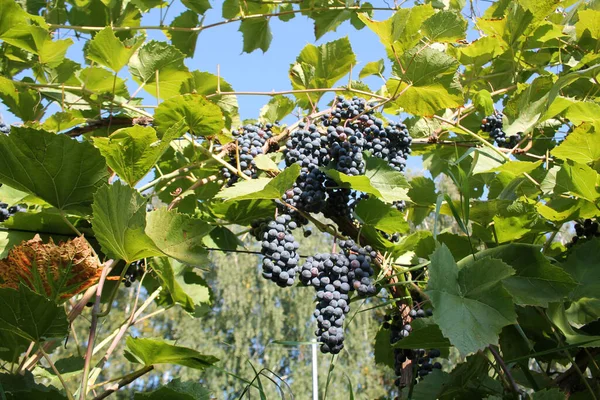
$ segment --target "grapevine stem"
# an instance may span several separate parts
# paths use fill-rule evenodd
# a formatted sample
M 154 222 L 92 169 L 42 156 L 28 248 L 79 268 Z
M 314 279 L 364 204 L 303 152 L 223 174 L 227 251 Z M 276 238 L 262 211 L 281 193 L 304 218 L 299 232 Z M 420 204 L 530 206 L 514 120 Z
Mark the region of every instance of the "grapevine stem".
M 110 260 L 103 270 L 96 291 L 96 298 L 92 312 L 92 319 L 88 341 L 88 345 L 85 360 L 82 376 L 80 400 L 85 400 L 87 393 L 88 376 L 91 362 L 98 321 L 98 315 L 100 311 L 101 296 L 103 290 L 104 284 L 114 262 L 114 260 Z
M 515 380 L 510 371 L 510 370 L 502 358 L 493 345 L 489 345 L 488 348 L 501 368 L 504 372 L 505 376 L 507 379 L 516 398 L 519 398 L 519 389 Z
M 342 87 L 336 87 L 334 88 L 323 88 L 301 89 L 292 90 L 274 91 L 241 91 L 219 92 L 207 95 L 207 98 L 224 95 L 239 95 L 262 96 L 273 96 L 289 94 L 315 93 L 330 92 L 350 92 L 367 96 L 370 96 L 377 99 L 386 101 L 390 98 L 373 93 L 352 88 Z
M 121 379 L 115 387 L 108 389 L 100 395 L 96 396 L 93 400 L 102 400 L 123 387 L 131 383 L 140 377 L 153 370 L 155 366 L 151 365 L 143 368 L 125 376 Z
M 120 27 L 116 26 L 111 27 L 113 31 L 128 31 L 151 30 L 172 31 L 195 32 L 199 32 L 203 30 L 232 23 L 250 19 L 256 19 L 274 17 L 302 13 L 306 13 L 324 11 L 333 11 L 337 10 L 341 11 L 348 10 L 375 11 L 396 11 L 396 7 L 369 7 L 351 6 L 349 7 L 318 7 L 306 9 L 289 10 L 273 13 L 257 14 L 245 15 L 229 19 L 206 25 L 195 27 L 178 27 L 162 25 L 150 26 L 124 26 Z M 104 29 L 104 26 L 82 26 L 55 24 L 47 24 L 52 29 L 71 29 L 79 31 L 100 31 Z
M 172 201 L 168 206 L 168 210 L 173 209 L 188 193 L 192 193 L 199 187 L 211 182 L 218 181 L 218 175 L 212 175 L 205 178 L 198 179 L 194 184 L 192 184 L 189 188 L 174 199 Z
M 142 186 L 138 190 L 140 193 L 153 187 L 159 183 L 166 180 L 173 178 L 186 173 L 198 167 L 201 163 L 195 163 L 179 168 L 167 174 L 165 174 Z
M 51 368 L 54 372 L 65 390 L 68 400 L 74 400 L 73 396 L 66 383 L 62 376 L 48 355 L 43 349 L 43 346 L 40 346 L 40 350 L 43 356 L 49 364 Z

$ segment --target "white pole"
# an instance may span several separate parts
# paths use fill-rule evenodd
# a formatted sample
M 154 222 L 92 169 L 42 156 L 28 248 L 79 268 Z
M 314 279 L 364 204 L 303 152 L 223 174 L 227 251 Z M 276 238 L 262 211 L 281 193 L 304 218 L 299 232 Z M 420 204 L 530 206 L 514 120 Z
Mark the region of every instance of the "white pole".
M 317 347 L 317 342 L 313 342 L 312 347 L 312 380 L 313 400 L 318 400 L 319 395 L 318 392 L 318 375 L 317 354 L 318 356 Z

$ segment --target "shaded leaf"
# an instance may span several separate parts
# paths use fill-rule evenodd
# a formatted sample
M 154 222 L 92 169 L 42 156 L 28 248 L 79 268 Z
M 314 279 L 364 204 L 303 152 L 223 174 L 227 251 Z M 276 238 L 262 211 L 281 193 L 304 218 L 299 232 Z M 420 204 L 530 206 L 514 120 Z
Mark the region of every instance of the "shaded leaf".
M 202 370 L 219 361 L 218 359 L 212 356 L 204 355 L 193 349 L 185 347 L 172 345 L 160 339 L 140 338 L 126 337 L 126 345 L 125 356 L 129 361 L 146 365 L 165 364 L 174 364 Z

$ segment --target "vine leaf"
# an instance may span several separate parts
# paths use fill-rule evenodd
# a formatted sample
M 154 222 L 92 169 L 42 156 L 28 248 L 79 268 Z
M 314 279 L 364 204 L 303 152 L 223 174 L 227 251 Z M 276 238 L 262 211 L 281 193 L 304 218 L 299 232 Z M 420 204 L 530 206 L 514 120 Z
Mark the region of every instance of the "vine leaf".
M 393 111 L 398 108 L 402 108 L 406 112 L 418 115 L 429 116 L 444 108 L 458 107 L 464 103 L 462 91 L 459 84 L 455 80 L 455 74 L 459 63 L 452 57 L 445 53 L 429 47 L 423 49 L 416 46 L 401 57 L 401 64 L 407 67 L 403 72 L 397 64 L 394 65 L 394 71 L 399 78 L 387 80 L 387 92 L 392 95 L 400 95 L 396 100 L 387 104 L 386 109 Z
M 193 31 L 179 30 L 166 32 L 171 40 L 172 45 L 178 49 L 188 57 L 193 57 L 196 47 L 197 41 L 200 31 L 198 30 Z M 197 27 L 199 23 L 198 14 L 193 11 L 189 10 L 182 13 L 173 20 L 170 26 L 180 28 L 193 28 Z
M 98 281 L 101 271 L 99 260 L 92 254 L 92 249 L 83 237 L 78 237 L 56 245 L 50 238 L 48 243 L 44 243 L 38 234 L 33 239 L 25 241 L 11 249 L 6 258 L 0 260 L 0 287 L 7 287 L 17 290 L 20 285 L 25 285 L 36 293 L 44 296 L 58 303 L 62 302 L 89 288 Z
M 173 345 L 165 341 L 158 339 L 126 337 L 126 345 L 125 356 L 129 361 L 142 364 L 146 366 L 160 364 L 175 364 L 201 370 L 211 366 L 219 360 L 212 356 L 204 355 L 193 349 L 185 347 Z
M 109 167 L 117 173 L 119 177 L 133 187 L 151 170 L 170 145 L 170 141 L 182 136 L 185 132 L 186 128 L 183 120 L 168 128 L 159 142 L 155 130 L 151 127 L 134 126 L 117 130 L 108 137 L 93 137 L 94 144 L 105 158 Z
M 210 4 L 209 0 L 182 0 L 182 4 L 189 9 L 201 15 L 202 15 L 208 10 L 212 8 Z
M 226 126 L 229 130 L 233 126 L 242 125 L 239 121 L 238 109 L 239 109 L 237 98 L 235 95 L 214 95 L 217 91 L 233 92 L 234 90 L 230 84 L 222 78 L 208 72 L 192 71 L 192 76 L 188 81 L 184 83 L 181 89 L 182 94 L 190 93 L 194 93 L 202 95 L 213 95 L 209 100 L 218 105 L 221 109 L 225 118 Z
M 556 175 L 556 185 L 553 191 L 557 194 L 566 193 L 580 197 L 593 203 L 600 197 L 600 193 L 596 185 L 599 180 L 599 174 L 586 164 L 580 164 L 567 160 L 558 171 Z
M 104 252 L 112 258 L 125 260 L 127 263 L 147 257 L 163 255 L 156 248 L 155 244 L 144 232 L 146 221 L 146 206 L 147 200 L 139 194 L 136 190 L 117 181 L 112 185 L 106 185 L 99 189 L 94 196 L 92 224 L 94 233 Z
M 571 160 L 577 163 L 586 164 L 600 159 L 600 141 L 598 141 L 596 135 L 592 130 L 592 126 L 589 124 L 582 124 L 576 128 L 567 136 L 565 140 L 552 150 L 551 153 L 553 156 L 563 160 Z
M 385 67 L 384 60 L 380 58 L 380 60 L 372 62 L 368 62 L 362 69 L 359 74 L 359 79 L 363 79 L 366 77 L 374 75 L 378 76 L 383 74 Z
M 196 382 L 190 381 L 181 382 L 178 377 L 165 385 L 151 392 L 145 393 L 140 392 L 135 393 L 134 400 L 211 400 L 213 397 L 210 391 L 203 386 Z
M 10 112 L 24 121 L 31 121 L 35 120 L 43 114 L 40 94 L 34 90 L 17 87 L 10 79 L 0 76 L 0 98 L 6 106 Z
M 282 95 L 278 95 L 272 97 L 266 105 L 261 108 L 259 116 L 259 120 L 264 123 L 268 122 L 273 123 L 277 121 L 281 120 L 291 113 L 295 107 L 295 102 L 288 97 Z
M 166 133 L 169 128 L 183 119 L 186 127 L 193 135 L 205 137 L 218 137 L 223 143 L 231 140 L 220 132 L 224 127 L 224 122 L 223 115 L 219 106 L 206 99 L 204 96 L 192 94 L 181 95 L 175 96 L 161 103 L 157 108 L 154 115 L 154 123 L 160 138 Z
M 243 52 L 250 53 L 258 49 L 262 49 L 263 53 L 267 51 L 272 40 L 272 33 L 269 24 L 269 20 L 265 17 L 263 18 L 254 18 L 242 20 L 239 29 L 243 36 Z
M 435 184 L 431 179 L 424 177 L 414 177 L 410 182 L 411 187 L 407 194 L 413 204 L 409 211 L 409 219 L 416 225 L 420 224 L 433 210 L 437 200 L 437 196 Z
M 297 90 L 321 88 L 330 88 L 338 81 L 348 73 L 350 69 L 356 62 L 356 58 L 348 38 L 345 37 L 340 39 L 317 46 L 310 44 L 303 48 L 296 61 L 291 67 L 289 74 L 293 88 Z M 306 108 L 310 107 L 310 102 L 316 104 L 324 93 L 309 93 L 305 94 L 297 95 L 298 100 L 301 107 Z
M 35 293 L 25 286 L 20 285 L 17 290 L 10 288 L 0 288 L 0 330 L 17 335 L 31 341 L 40 342 L 50 338 L 63 338 L 68 332 L 69 327 L 65 311 L 63 307 L 39 294 Z
M 174 304 L 178 304 L 191 315 L 198 317 L 203 315 L 212 302 L 212 293 L 205 280 L 197 274 L 193 267 L 186 266 L 178 262 L 172 262 L 168 257 L 154 257 L 151 264 L 152 270 L 156 273 L 161 286 L 167 291 L 168 295 L 160 297 L 159 305 L 168 306 Z
M 169 211 L 165 208 L 161 208 L 147 214 L 146 218 L 147 224 L 145 230 L 146 235 L 154 242 L 156 248 L 163 254 L 188 264 L 198 266 L 207 264 L 207 251 L 203 248 L 202 239 L 215 227 L 203 221 L 186 214 L 181 214 L 174 211 Z
M 561 332 L 565 337 L 567 344 L 578 344 L 582 347 L 598 347 L 600 344 L 600 336 L 596 335 L 589 335 L 578 330 L 571 326 L 567 317 L 564 305 L 564 303 L 551 303 L 546 310 L 548 317 L 552 322 Z
M 409 226 L 405 219 L 404 214 L 396 208 L 386 204 L 374 197 L 369 197 L 368 199 L 360 201 L 357 206 L 355 211 L 356 215 L 362 223 L 373 227 L 389 234 L 397 233 L 405 233 L 409 231 Z
M 181 85 L 190 78 L 190 74 L 184 63 L 185 55 L 175 47 L 166 43 L 152 40 L 143 44 L 131 58 L 129 62 L 129 70 L 134 79 L 138 84 L 143 85 L 144 90 L 153 96 L 163 99 L 167 99 L 180 93 Z
M 88 43 L 87 50 L 87 58 L 101 65 L 110 69 L 117 74 L 129 61 L 131 57 L 142 44 L 144 40 L 143 36 L 138 36 L 131 45 L 126 46 L 121 40 L 116 37 L 111 26 L 107 26 L 96 34 Z
M 596 299 L 600 298 L 600 238 L 593 238 L 593 239 L 575 246 L 563 265 L 564 269 L 574 278 L 578 285 L 574 289 L 570 295 L 571 300 L 579 300 L 585 298 Z
M 439 327 L 433 322 L 431 318 L 421 318 L 411 322 L 412 330 L 409 336 L 397 342 L 393 345 L 394 348 L 413 349 L 425 348 L 426 349 L 432 348 L 445 349 L 451 347 L 449 340 L 443 336 Z
M 221 199 L 238 201 L 243 200 L 278 199 L 291 187 L 300 173 L 300 166 L 295 164 L 287 168 L 276 177 L 272 179 L 268 178 L 261 178 L 241 181 L 219 192 L 216 197 Z
M 16 189 L 35 195 L 61 210 L 84 210 L 91 205 L 95 190 L 107 181 L 108 175 L 105 162 L 99 151 L 88 142 L 80 142 L 63 135 L 57 135 L 44 131 L 39 131 L 29 128 L 20 128 L 14 127 L 9 135 L 0 135 L 0 181 Z
M 442 245 L 431 255 L 430 276 L 426 292 L 430 298 L 434 307 L 434 320 L 439 326 L 442 332 L 461 353 L 465 355 L 479 350 L 490 344 L 497 344 L 502 327 L 516 323 L 516 315 L 513 302 L 509 293 L 502 287 L 501 282 L 514 274 L 514 270 L 509 266 L 500 260 L 487 257 L 481 258 L 474 262 L 461 268 L 456 264 L 450 251 L 446 245 Z
M 410 186 L 403 174 L 395 170 L 388 165 L 386 161 L 373 157 L 368 157 L 366 163 L 366 168 L 365 175 L 353 176 L 347 175 L 333 169 L 324 169 L 324 172 L 342 186 L 349 186 L 353 189 L 372 194 L 387 203 L 391 203 L 395 201 L 410 200 L 407 193 Z
M 478 260 L 485 257 L 502 260 L 516 271 L 513 276 L 504 279 L 503 285 L 513 297 L 516 303 L 520 305 L 529 305 L 547 307 L 550 302 L 562 301 L 577 285 L 576 281 L 566 272 L 561 268 L 552 264 L 540 251 L 540 247 L 521 243 L 513 243 L 481 251 L 476 254 Z M 463 268 L 473 263 L 473 256 L 469 256 L 458 262 L 459 267 Z
M 228 201 L 224 202 L 220 201 L 211 204 L 210 213 L 219 218 L 235 224 L 244 225 L 249 225 L 253 221 L 260 218 L 266 218 L 273 215 L 275 207 L 272 201 L 268 200 L 243 200 L 241 201 Z
M 423 22 L 422 28 L 421 28 L 425 36 L 432 42 L 443 42 L 450 43 L 455 42 L 466 37 L 467 22 L 460 13 L 446 10 L 442 10 L 434 14 Z

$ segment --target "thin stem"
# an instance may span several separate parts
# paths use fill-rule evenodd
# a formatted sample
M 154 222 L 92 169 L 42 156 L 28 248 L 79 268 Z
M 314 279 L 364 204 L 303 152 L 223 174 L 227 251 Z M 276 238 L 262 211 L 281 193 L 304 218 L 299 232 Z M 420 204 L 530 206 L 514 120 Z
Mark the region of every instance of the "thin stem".
M 322 88 L 302 89 L 278 91 L 242 91 L 220 92 L 207 95 L 207 98 L 224 95 L 239 95 L 262 96 L 273 96 L 289 94 L 315 93 L 328 92 L 350 92 L 372 97 L 383 101 L 389 100 L 389 98 L 381 95 L 352 88 L 342 87 L 336 87 L 334 88 Z
M 216 175 L 211 175 L 211 176 L 204 178 L 199 179 L 193 184 L 184 192 L 178 196 L 169 204 L 168 209 L 169 210 L 173 209 L 180 202 L 184 199 L 187 194 L 192 193 L 199 187 L 211 182 L 217 181 L 220 178 Z
M 200 163 L 196 162 L 187 166 L 181 167 L 167 174 L 165 174 L 142 186 L 138 190 L 140 193 L 153 187 L 159 183 L 170 179 L 186 173 L 198 167 L 199 167 Z
M 510 370 L 502 358 L 493 345 L 489 345 L 488 348 L 503 371 L 505 376 L 509 383 L 512 391 L 513 391 L 514 395 L 518 400 L 519 397 L 519 389 L 515 380 L 510 371 Z
M 65 390 L 68 399 L 70 400 L 74 400 L 73 396 L 62 376 L 46 352 L 44 351 L 42 346 L 40 346 L 40 352 L 41 350 L 43 356 L 49 364 L 52 369 L 58 378 Z
M 103 270 L 96 291 L 96 298 L 92 313 L 92 319 L 88 341 L 88 345 L 85 360 L 82 376 L 80 400 L 85 400 L 87 393 L 87 385 L 94 344 L 98 322 L 98 315 L 100 312 L 101 297 L 105 281 L 111 269 L 110 265 L 112 265 L 114 261 L 111 260 L 107 266 Z
M 96 396 L 93 400 L 100 400 L 105 398 L 117 391 L 121 388 L 129 384 L 140 377 L 153 370 L 155 366 L 151 365 L 143 368 L 125 376 L 119 381 L 116 387 L 108 389 L 100 395 Z
M 273 13 L 245 15 L 198 27 L 177 27 L 161 25 L 151 26 L 124 26 L 120 27 L 116 26 L 112 27 L 113 31 L 128 31 L 151 30 L 172 31 L 197 32 L 215 27 L 250 19 L 257 19 L 289 15 L 300 13 L 306 13 L 324 11 L 333 11 L 337 10 L 341 11 L 348 10 L 375 11 L 396 11 L 396 7 L 369 7 L 352 6 L 348 7 L 318 7 L 306 9 L 289 10 Z M 47 24 L 52 29 L 71 29 L 81 31 L 100 31 L 105 27 L 93 26 L 83 26 L 52 24 Z

